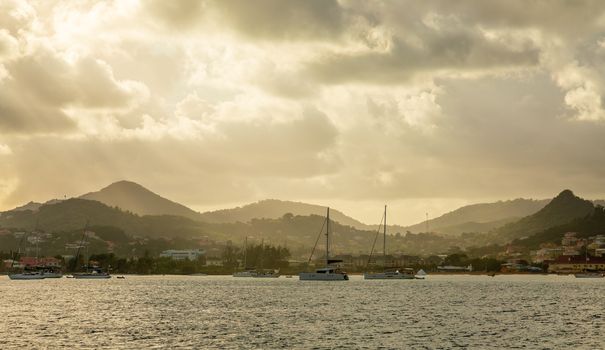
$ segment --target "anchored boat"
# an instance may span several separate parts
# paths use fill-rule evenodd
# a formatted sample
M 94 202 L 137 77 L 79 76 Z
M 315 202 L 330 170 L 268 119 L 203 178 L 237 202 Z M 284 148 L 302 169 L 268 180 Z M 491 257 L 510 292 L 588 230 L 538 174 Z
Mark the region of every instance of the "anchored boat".
M 383 218 L 382 218 L 381 222 L 383 230 L 383 258 L 384 272 L 368 272 L 364 273 L 364 279 L 382 279 L 416 279 L 413 270 L 409 269 L 396 269 L 386 270 L 386 240 L 387 232 L 386 234 L 387 220 L 387 206 L 385 205 Z M 368 267 L 370 263 L 378 235 L 380 231 L 380 224 L 376 234 L 368 260 Z
M 330 223 L 329 208 L 327 208 L 327 213 L 326 218 L 318 236 L 316 243 L 311 253 L 309 260 L 310 263 L 315 249 L 323 231 L 323 227 L 326 226 L 326 254 L 325 267 L 317 269 L 315 272 L 303 272 L 299 273 L 299 280 L 333 281 L 344 281 L 349 279 L 347 273 L 333 265 L 342 262 L 342 260 L 330 259 Z

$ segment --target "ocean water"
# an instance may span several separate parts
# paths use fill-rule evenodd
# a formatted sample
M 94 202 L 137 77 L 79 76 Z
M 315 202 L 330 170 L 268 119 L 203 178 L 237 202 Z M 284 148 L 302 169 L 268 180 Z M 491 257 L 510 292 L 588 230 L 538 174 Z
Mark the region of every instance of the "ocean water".
M 296 278 L 258 279 L 206 276 L 128 276 L 123 280 L 81 280 L 67 279 L 32 281 L 12 281 L 0 275 L 0 349 L 53 349 L 70 348 L 93 349 L 204 349 L 208 348 L 225 349 L 441 349 L 460 348 L 483 349 L 605 349 L 605 279 L 578 279 L 568 276 L 432 276 L 426 280 L 364 281 L 359 275 L 346 282 L 302 282 Z

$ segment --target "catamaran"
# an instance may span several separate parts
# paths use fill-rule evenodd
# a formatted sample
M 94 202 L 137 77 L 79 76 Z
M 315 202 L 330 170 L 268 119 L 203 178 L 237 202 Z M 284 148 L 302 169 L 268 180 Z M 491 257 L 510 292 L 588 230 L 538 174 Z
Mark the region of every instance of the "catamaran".
M 383 264 L 385 268 L 383 272 L 368 272 L 364 273 L 364 279 L 414 279 L 415 277 L 413 270 L 409 269 L 397 270 L 399 269 L 386 270 L 386 239 L 387 231 L 386 233 L 387 223 L 387 206 L 385 205 L 383 218 L 381 222 L 383 229 Z M 368 266 L 371 260 L 374 249 L 378 235 L 380 231 L 380 224 L 374 240 L 368 261 Z
M 327 208 L 327 214 L 315 244 L 308 262 L 311 261 L 317 243 L 323 231 L 323 227 L 326 226 L 326 254 L 325 267 L 317 269 L 315 272 L 303 272 L 299 273 L 299 280 L 333 281 L 343 281 L 349 279 L 347 273 L 332 265 L 343 261 L 342 260 L 330 259 L 330 223 L 329 208 Z
M 110 274 L 99 267 L 90 265 L 90 256 L 88 256 L 88 261 L 85 267 L 85 272 L 77 273 L 73 273 L 73 278 L 78 279 L 107 279 L 112 278 Z M 75 260 L 76 265 L 79 257 L 80 250 L 84 244 L 88 235 L 88 221 L 83 233 L 76 255 Z

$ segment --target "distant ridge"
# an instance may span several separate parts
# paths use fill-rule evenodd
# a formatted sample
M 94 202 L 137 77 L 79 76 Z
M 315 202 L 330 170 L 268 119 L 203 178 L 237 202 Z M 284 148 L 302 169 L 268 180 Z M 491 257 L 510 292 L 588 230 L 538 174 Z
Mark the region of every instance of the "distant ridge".
M 498 227 L 502 226 L 507 223 L 513 222 L 523 217 L 534 214 L 548 204 L 548 199 L 543 200 L 523 199 L 518 199 L 502 201 L 490 203 L 481 203 L 464 206 L 455 210 L 433 219 L 429 220 L 429 231 L 445 234 L 457 234 L 465 232 L 486 232 Z M 426 222 L 422 222 L 411 226 L 403 227 L 401 230 L 415 232 L 426 232 Z
M 118 181 L 96 192 L 90 192 L 78 198 L 98 201 L 111 207 L 115 207 L 141 215 L 170 215 L 181 216 L 193 219 L 199 219 L 199 213 L 181 204 L 172 201 L 160 196 L 140 185 L 134 182 L 128 181 Z
M 564 190 L 551 201 L 543 208 L 534 214 L 531 215 L 497 229 L 493 232 L 498 240 L 503 241 L 509 241 L 513 239 L 530 236 L 534 234 L 550 228 L 569 223 L 575 219 L 582 218 L 593 213 L 594 209 L 593 202 L 578 197 L 570 190 Z
M 205 212 L 200 215 L 200 220 L 211 223 L 221 223 L 248 222 L 253 219 L 259 219 L 263 218 L 272 219 L 276 219 L 281 217 L 288 213 L 303 216 L 316 215 L 323 216 L 326 212 L 326 207 L 324 206 L 292 201 L 286 201 L 274 199 L 267 199 L 235 208 Z M 331 218 L 340 224 L 366 230 L 373 229 L 373 226 L 367 225 L 355 219 L 348 216 L 337 210 L 331 209 L 330 214 Z

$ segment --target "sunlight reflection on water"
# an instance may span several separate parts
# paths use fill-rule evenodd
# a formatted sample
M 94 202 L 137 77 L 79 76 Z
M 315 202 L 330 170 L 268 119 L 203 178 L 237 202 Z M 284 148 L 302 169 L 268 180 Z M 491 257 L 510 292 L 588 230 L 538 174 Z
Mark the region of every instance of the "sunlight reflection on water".
M 425 280 L 364 281 L 359 275 L 346 282 L 302 282 L 295 279 L 236 279 L 231 277 L 153 276 L 128 276 L 123 280 L 75 280 L 11 281 L 5 276 L 0 276 L 0 310 L 4 322 L 0 323 L 0 349 L 19 348 L 186 348 L 372 348 L 448 348 L 459 347 L 482 348 L 603 348 L 603 316 L 605 279 L 577 280 L 570 276 L 432 276 Z

